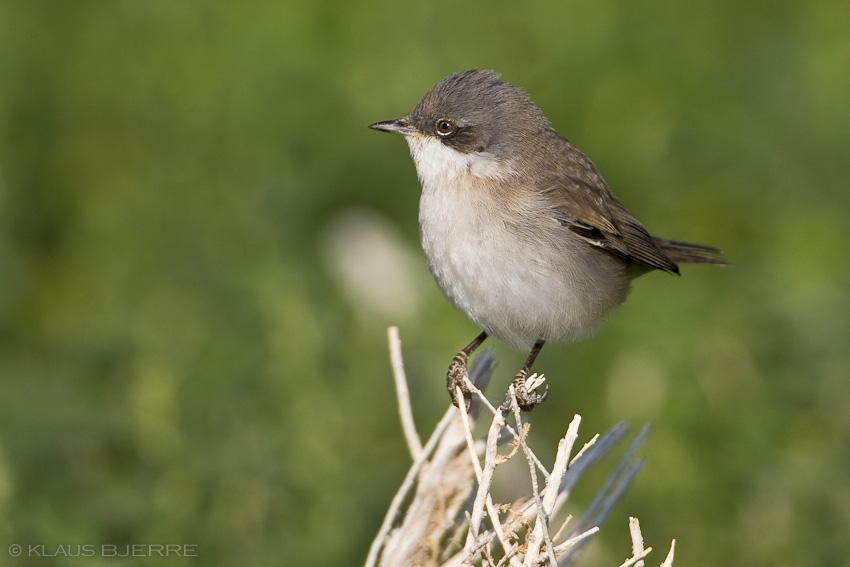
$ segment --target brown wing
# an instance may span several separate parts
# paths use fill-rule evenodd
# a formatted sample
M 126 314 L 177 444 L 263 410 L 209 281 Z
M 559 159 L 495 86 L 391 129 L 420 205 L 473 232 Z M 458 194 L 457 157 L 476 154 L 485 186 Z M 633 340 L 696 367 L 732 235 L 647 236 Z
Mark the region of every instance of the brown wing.
M 568 229 L 591 244 L 628 259 L 653 268 L 679 274 L 678 265 L 661 251 L 653 238 L 638 220 L 633 217 L 616 199 L 595 169 L 586 169 L 579 173 L 554 175 L 540 186 L 552 205 L 556 218 Z

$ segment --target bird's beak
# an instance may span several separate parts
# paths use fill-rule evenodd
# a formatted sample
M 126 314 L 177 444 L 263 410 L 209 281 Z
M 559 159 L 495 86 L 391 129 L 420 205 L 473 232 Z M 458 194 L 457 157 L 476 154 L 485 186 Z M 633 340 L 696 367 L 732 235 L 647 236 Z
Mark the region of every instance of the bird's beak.
M 404 135 L 409 135 L 419 132 L 404 118 L 396 120 L 391 120 L 379 122 L 372 124 L 368 127 L 371 129 Z

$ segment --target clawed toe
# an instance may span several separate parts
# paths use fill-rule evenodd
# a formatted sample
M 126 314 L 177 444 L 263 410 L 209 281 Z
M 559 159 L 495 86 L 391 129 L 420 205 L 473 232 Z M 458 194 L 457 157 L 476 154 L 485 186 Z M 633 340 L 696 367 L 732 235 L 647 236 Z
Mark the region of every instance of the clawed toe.
M 536 385 L 529 390 L 527 383 L 527 371 L 523 368 L 515 377 L 512 382 L 515 399 L 520 410 L 528 412 L 541 403 L 548 397 L 548 386 L 547 384 L 542 394 L 538 394 L 535 389 Z M 509 391 L 500 407 L 501 410 L 505 415 L 511 411 L 512 403 L 511 395 Z
M 516 393 L 518 407 L 523 411 L 529 412 L 535 407 L 543 402 L 548 396 L 548 384 L 541 395 L 534 391 L 529 392 L 527 389 L 523 388 Z
M 483 331 L 455 356 L 449 367 L 447 374 L 447 389 L 454 405 L 458 406 L 458 402 L 456 390 L 459 387 L 463 396 L 467 411 L 470 407 L 472 392 L 467 385 L 469 381 L 469 376 L 467 368 L 467 364 L 469 357 L 481 344 L 488 336 L 487 331 Z
M 545 400 L 548 395 L 548 384 L 542 393 L 537 393 L 536 389 L 544 383 L 543 375 L 532 375 L 532 379 L 528 379 L 528 372 L 544 343 L 544 339 L 538 339 L 533 346 L 524 366 L 516 375 L 512 381 L 513 391 L 513 396 L 509 393 L 501 404 L 500 409 L 505 415 L 511 412 L 514 397 L 520 410 L 525 411 L 530 411 Z M 454 405 L 459 407 L 459 401 L 457 393 L 459 387 L 466 409 L 469 409 L 473 392 L 468 385 L 469 377 L 467 366 L 470 354 L 488 337 L 487 332 L 484 331 L 456 355 L 449 366 L 446 378 L 446 386 Z
M 454 358 L 448 369 L 447 376 L 447 389 L 454 405 L 458 408 L 458 401 L 456 391 L 459 386 L 464 399 L 466 409 L 469 409 L 472 395 L 472 393 L 468 387 L 467 382 L 469 377 L 467 367 L 468 355 L 463 352 L 459 352 Z

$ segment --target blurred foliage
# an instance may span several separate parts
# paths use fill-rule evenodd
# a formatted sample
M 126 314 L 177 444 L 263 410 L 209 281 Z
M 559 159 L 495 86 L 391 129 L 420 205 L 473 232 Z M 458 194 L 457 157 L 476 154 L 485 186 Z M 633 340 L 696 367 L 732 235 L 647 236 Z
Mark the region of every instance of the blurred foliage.
M 425 435 L 447 404 L 442 377 L 452 355 L 478 332 L 442 298 L 428 275 L 416 239 L 418 184 L 403 140 L 366 130 L 370 122 L 402 116 L 439 79 L 460 69 L 492 68 L 528 91 L 560 131 L 593 158 L 620 199 L 658 235 L 720 246 L 735 264 L 729 269 L 687 267 L 681 279 L 653 273 L 637 282 L 631 300 L 592 342 L 545 348 L 536 366 L 553 380 L 551 399 L 534 413 L 535 434 L 556 441 L 574 412 L 584 415 L 583 432 L 603 431 L 619 420 L 655 423 L 645 468 L 591 553 L 595 564 L 616 564 L 627 554 L 626 515 L 639 515 L 648 542 L 678 539 L 677 560 L 683 565 L 836 565 L 850 556 L 850 275 L 846 250 L 850 235 L 847 149 L 850 145 L 850 4 L 833 0 L 730 1 L 400 2 L 60 2 L 3 0 L 0 11 L 0 544 L 58 544 L 197 543 L 199 557 L 184 564 L 359 565 L 408 462 L 397 418 L 384 340 L 386 324 L 400 324 L 419 425 Z M 346 248 L 351 210 L 382 227 L 390 260 L 351 286 L 342 259 L 372 248 Z M 374 309 L 357 295 L 362 284 L 413 286 L 392 309 Z M 505 385 L 524 355 L 495 345 Z M 21 565 L 81 564 L 70 559 L 29 557 Z

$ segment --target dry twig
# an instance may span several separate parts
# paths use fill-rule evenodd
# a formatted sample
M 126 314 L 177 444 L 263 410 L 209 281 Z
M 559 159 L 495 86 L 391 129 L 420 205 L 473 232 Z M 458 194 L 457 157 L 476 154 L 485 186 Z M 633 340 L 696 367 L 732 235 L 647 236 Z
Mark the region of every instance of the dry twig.
M 474 395 L 468 413 L 463 402 L 450 407 L 424 446 L 418 436 L 412 414 L 397 329 L 391 327 L 388 333 L 402 425 L 414 463 L 393 500 L 369 552 L 365 567 L 388 567 L 416 565 L 450 567 L 468 565 L 524 567 L 542 565 L 571 565 L 634 477 L 642 462 L 633 462 L 635 451 L 649 432 L 645 427 L 632 442 L 609 476 L 593 503 L 569 532 L 572 516 L 568 516 L 552 536 L 550 523 L 566 503 L 570 490 L 581 474 L 612 449 L 626 434 L 627 428 L 620 423 L 602 437 L 594 436 L 571 458 L 578 435 L 581 416 L 575 415 L 559 445 L 552 470 L 547 470 L 528 444 L 529 421 L 524 422 L 513 397 L 515 425 L 506 424 L 504 415 L 487 400 L 482 391 L 494 367 L 489 352 L 477 357 L 470 371 L 470 382 L 466 385 Z M 495 503 L 491 489 L 496 468 L 518 453 L 520 448 L 528 464 L 532 497 L 509 505 Z M 645 548 L 637 520 L 631 517 L 632 555 L 620 567 L 642 567 L 650 548 Z M 485 438 L 477 440 L 472 429 L 482 409 L 494 415 Z M 527 383 L 529 390 L 541 385 L 545 378 L 534 374 Z M 499 451 L 499 442 L 513 438 L 513 448 L 505 453 Z M 674 542 L 662 567 L 672 567 Z M 544 477 L 542 489 L 538 483 L 538 472 Z M 415 485 L 413 498 L 407 496 Z M 402 504 L 409 500 L 403 515 Z

